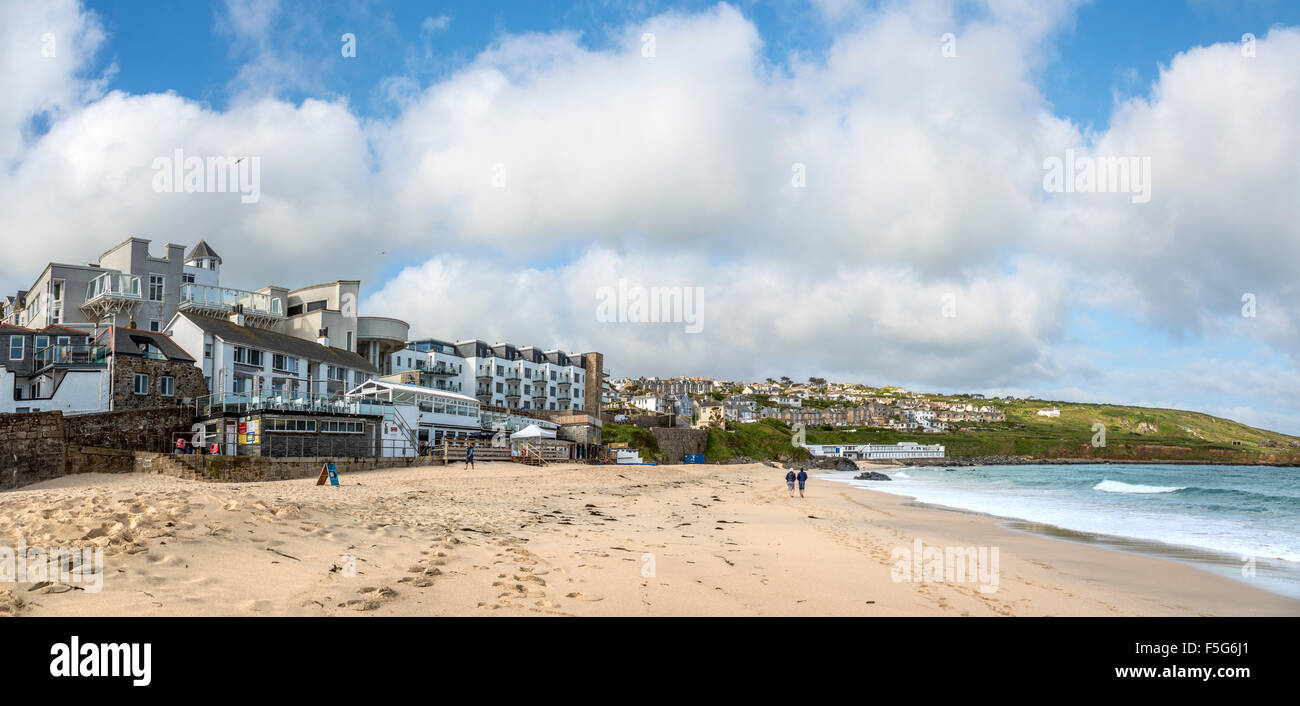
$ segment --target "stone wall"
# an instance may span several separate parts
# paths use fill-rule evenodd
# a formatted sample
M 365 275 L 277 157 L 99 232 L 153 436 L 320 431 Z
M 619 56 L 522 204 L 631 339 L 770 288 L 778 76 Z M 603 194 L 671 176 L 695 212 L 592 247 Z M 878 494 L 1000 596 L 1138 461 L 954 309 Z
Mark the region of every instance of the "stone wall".
M 704 454 L 707 444 L 708 434 L 707 430 L 656 427 L 651 430 L 654 434 L 660 450 L 666 457 L 666 463 L 673 464 L 683 464 L 685 454 Z
M 10 489 L 64 475 L 66 447 L 64 432 L 64 419 L 60 411 L 30 413 L 0 414 L 0 489 Z
M 161 409 L 138 410 L 65 416 L 59 411 L 12 414 L 0 414 L 0 490 L 11 489 L 69 474 L 91 472 L 131 472 L 135 466 L 131 451 L 146 448 L 164 450 L 168 447 L 173 430 L 188 433 L 193 414 L 181 406 Z
M 177 434 L 183 434 L 188 441 L 194 419 L 193 409 L 179 406 L 171 406 L 151 409 L 134 409 L 70 416 L 64 418 L 63 423 L 67 441 L 84 446 L 129 450 L 167 451 L 171 448 Z
M 190 480 L 209 482 L 251 482 L 313 478 L 317 478 L 325 462 L 333 461 L 341 477 L 341 482 L 347 483 L 347 474 L 369 470 L 444 465 L 439 457 L 410 457 L 388 458 L 369 457 L 347 458 L 314 457 L 300 458 L 281 458 L 254 456 L 186 455 L 165 453 L 135 452 L 134 457 L 134 471 L 159 474 Z
M 193 364 L 171 361 L 120 355 L 115 357 L 112 378 L 113 410 L 152 408 L 183 404 L 186 399 L 193 399 L 208 394 L 202 370 Z M 139 395 L 134 393 L 134 377 L 136 373 L 149 374 L 149 394 Z M 172 376 L 175 382 L 173 396 L 162 396 L 160 380 L 162 376 Z

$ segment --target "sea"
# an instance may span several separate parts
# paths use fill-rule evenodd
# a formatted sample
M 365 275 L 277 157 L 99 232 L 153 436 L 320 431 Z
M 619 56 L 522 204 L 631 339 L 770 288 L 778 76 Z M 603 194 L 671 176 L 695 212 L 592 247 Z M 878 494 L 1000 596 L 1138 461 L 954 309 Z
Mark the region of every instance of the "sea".
M 821 474 L 822 479 L 910 497 L 922 503 L 1006 518 L 1010 526 L 1063 539 L 1104 545 L 1188 563 L 1284 595 L 1300 598 L 1300 467 L 1131 464 L 1052 465 L 957 467 L 907 467 L 883 470 L 892 481 L 857 481 L 852 473 Z

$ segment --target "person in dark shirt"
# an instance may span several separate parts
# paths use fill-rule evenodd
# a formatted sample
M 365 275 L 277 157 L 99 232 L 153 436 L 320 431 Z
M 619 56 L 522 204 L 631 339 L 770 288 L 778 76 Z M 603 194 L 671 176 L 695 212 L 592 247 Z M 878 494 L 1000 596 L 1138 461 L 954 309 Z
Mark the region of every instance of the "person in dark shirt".
M 797 479 L 799 488 L 800 496 L 802 499 L 804 497 L 805 483 L 808 477 L 806 471 L 801 469 L 797 475 Z
M 469 442 L 467 446 L 465 460 L 465 469 L 474 468 L 474 446 L 473 442 Z
M 787 472 L 785 479 L 787 484 L 788 493 L 790 497 L 793 497 L 796 479 L 795 471 L 791 470 Z

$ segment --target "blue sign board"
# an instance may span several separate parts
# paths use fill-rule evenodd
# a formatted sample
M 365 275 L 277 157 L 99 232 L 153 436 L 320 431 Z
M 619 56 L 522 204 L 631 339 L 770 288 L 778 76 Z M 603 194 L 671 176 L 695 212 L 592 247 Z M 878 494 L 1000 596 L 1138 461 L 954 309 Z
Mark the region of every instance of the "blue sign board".
M 332 486 L 339 486 L 339 482 L 338 473 L 334 462 L 329 462 L 327 463 L 329 481 Z
M 686 454 L 683 461 L 687 464 L 705 464 L 705 454 Z

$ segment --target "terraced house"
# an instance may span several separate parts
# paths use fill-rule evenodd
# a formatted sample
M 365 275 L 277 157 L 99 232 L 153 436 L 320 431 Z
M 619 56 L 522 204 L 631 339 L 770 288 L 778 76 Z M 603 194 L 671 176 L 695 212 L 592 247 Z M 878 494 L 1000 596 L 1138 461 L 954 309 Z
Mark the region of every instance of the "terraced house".
M 174 342 L 161 333 L 118 327 L 107 328 L 93 334 L 63 326 L 50 326 L 37 330 L 5 324 L 0 328 L 0 412 L 60 411 L 70 414 L 185 404 L 204 392 L 202 376 L 194 366 L 195 360 Z

